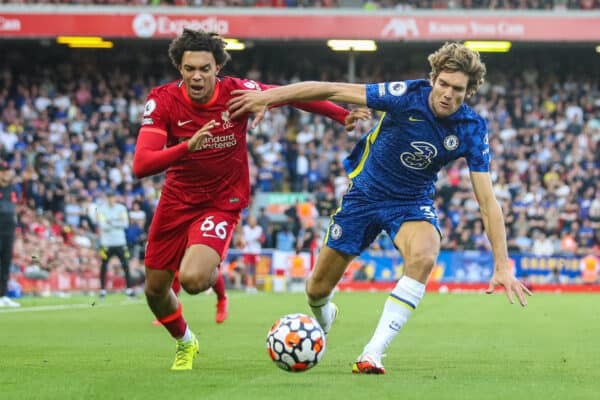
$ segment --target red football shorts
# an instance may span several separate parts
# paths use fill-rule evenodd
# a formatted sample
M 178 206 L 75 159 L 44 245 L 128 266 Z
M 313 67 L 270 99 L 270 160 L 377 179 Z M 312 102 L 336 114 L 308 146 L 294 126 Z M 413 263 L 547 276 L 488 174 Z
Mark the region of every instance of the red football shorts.
M 255 254 L 243 254 L 243 258 L 242 259 L 244 264 L 251 265 L 255 265 L 258 263 L 259 259 L 260 256 Z
M 192 245 L 201 244 L 211 247 L 224 259 L 240 216 L 240 211 L 225 211 L 212 208 L 197 209 L 181 204 L 163 204 L 162 197 L 151 225 L 148 239 L 145 260 L 146 267 L 154 269 L 165 269 L 177 271 L 186 249 Z

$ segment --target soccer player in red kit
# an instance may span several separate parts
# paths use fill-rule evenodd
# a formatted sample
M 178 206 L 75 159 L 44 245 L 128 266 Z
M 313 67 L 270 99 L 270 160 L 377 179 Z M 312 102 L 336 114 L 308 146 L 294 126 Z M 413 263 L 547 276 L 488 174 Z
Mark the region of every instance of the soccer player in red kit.
M 158 206 L 150 228 L 147 245 L 145 294 L 150 308 L 156 317 L 176 341 L 176 356 L 172 370 L 190 370 L 199 348 L 198 340 L 188 326 L 182 314 L 182 307 L 171 288 L 175 272 L 179 270 L 179 279 L 184 290 L 191 294 L 197 294 L 212 286 L 217 276 L 217 269 L 227 250 L 242 209 L 248 206 L 250 189 L 247 148 L 246 143 L 247 115 L 238 120 L 231 120 L 227 108 L 231 91 L 238 89 L 266 90 L 271 87 L 254 81 L 217 75 L 230 58 L 225 49 L 225 43 L 217 34 L 185 29 L 182 34 L 172 41 L 169 48 L 170 59 L 181 74 L 182 80 L 156 87 L 149 93 L 137 141 L 133 165 L 134 174 L 140 178 L 166 171 L 166 177 Z M 351 129 L 355 120 L 367 117 L 367 110 L 352 113 L 330 102 L 318 101 L 294 104 L 298 108 L 328 116 Z

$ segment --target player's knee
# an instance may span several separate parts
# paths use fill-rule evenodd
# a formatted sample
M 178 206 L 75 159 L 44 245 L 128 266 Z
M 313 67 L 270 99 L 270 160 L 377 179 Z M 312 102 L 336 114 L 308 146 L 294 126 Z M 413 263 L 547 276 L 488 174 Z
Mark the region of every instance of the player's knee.
M 413 269 L 420 271 L 423 275 L 428 276 L 432 270 L 436 263 L 437 255 L 432 253 L 426 252 L 421 253 L 417 253 L 410 257 L 410 260 L 406 260 L 406 267 Z
M 331 292 L 332 288 L 326 282 L 322 281 L 317 281 L 311 277 L 306 281 L 306 285 L 305 289 L 307 297 L 311 300 L 318 300 L 328 296 Z
M 197 294 L 204 291 L 208 289 L 213 285 L 216 280 L 216 268 L 211 271 L 196 271 L 192 272 L 180 271 L 179 277 L 182 287 L 187 293 L 192 294 Z
M 168 295 L 170 288 L 170 284 L 168 281 L 160 282 L 152 282 L 146 281 L 144 289 L 145 296 L 149 299 L 161 298 Z
M 194 295 L 202 292 L 206 290 L 211 287 L 210 282 L 200 277 L 196 277 L 185 280 L 181 279 L 181 284 L 183 289 L 188 293 Z

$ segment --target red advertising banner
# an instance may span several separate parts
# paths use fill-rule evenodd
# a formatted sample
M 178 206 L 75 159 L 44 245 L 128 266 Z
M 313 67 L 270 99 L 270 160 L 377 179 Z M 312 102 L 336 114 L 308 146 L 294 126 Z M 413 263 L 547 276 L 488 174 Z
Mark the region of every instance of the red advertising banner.
M 516 41 L 600 41 L 600 14 L 594 13 L 550 13 L 528 14 L 510 13 L 461 15 L 450 13 L 409 14 L 387 15 L 381 14 L 349 13 L 263 13 L 252 12 L 226 13 L 198 12 L 196 8 L 185 14 L 171 13 L 101 13 L 97 12 L 59 13 L 29 13 L 3 12 L 0 7 L 0 38 L 27 38 L 54 37 L 60 35 L 96 35 L 108 38 L 170 38 L 176 36 L 185 27 L 217 32 L 225 36 L 246 39 L 310 40 L 315 39 L 367 39 L 397 41 L 438 41 L 450 39 L 498 39 Z

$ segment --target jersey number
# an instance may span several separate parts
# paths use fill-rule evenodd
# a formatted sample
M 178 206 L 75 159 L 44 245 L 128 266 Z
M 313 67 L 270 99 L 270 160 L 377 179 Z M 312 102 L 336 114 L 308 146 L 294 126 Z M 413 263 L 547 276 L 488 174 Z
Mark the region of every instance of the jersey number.
M 423 213 L 424 216 L 429 219 L 433 219 L 435 218 L 435 214 L 433 211 L 431 206 L 421 206 L 420 208 Z
M 216 237 L 220 239 L 225 239 L 227 236 L 227 230 L 226 230 L 228 223 L 225 221 L 215 224 L 213 220 L 214 216 L 208 216 L 203 222 L 200 229 L 203 233 L 203 236 L 208 237 Z

